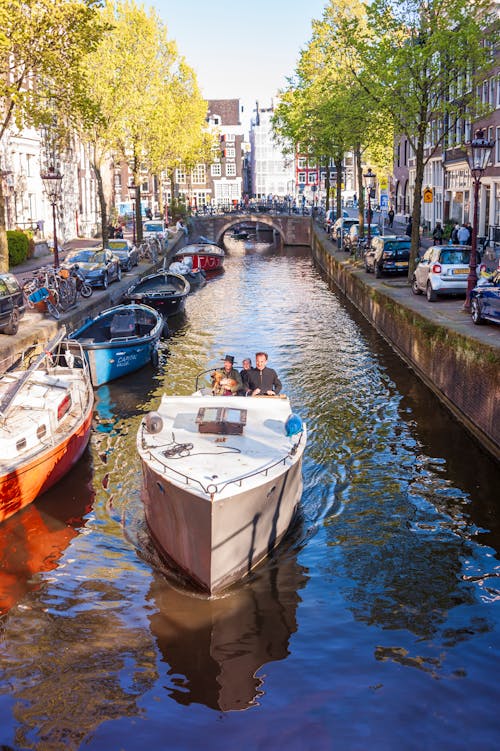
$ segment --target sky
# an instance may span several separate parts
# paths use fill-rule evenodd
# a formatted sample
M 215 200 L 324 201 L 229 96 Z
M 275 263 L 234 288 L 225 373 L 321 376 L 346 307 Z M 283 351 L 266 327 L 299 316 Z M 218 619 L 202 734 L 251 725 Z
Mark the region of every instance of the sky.
M 150 0 L 145 4 L 153 7 L 166 25 L 168 38 L 177 42 L 178 50 L 195 71 L 203 96 L 207 99 L 224 99 L 239 98 L 244 110 L 241 121 L 248 122 L 257 101 L 263 106 L 269 106 L 278 89 L 286 86 L 286 77 L 293 74 L 301 49 L 307 45 L 312 33 L 311 19 L 320 19 L 328 0 L 255 0 L 239 4 L 233 0 Z

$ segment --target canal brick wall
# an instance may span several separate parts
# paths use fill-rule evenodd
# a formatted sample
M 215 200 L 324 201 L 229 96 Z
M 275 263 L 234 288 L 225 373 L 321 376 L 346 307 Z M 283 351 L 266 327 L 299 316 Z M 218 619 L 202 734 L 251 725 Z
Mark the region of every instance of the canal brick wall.
M 313 227 L 312 254 L 316 263 L 426 384 L 494 457 L 500 460 L 500 330 L 495 324 L 478 328 L 461 309 L 462 299 L 454 299 L 431 304 L 422 296 L 413 295 L 405 279 L 376 279 L 364 271 L 359 262 L 355 262 L 337 249 L 321 229 Z

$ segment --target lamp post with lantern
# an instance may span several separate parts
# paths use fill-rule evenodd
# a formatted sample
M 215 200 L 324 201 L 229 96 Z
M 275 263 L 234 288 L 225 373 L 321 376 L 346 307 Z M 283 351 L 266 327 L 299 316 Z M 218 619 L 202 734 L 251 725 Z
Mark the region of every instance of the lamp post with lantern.
M 473 139 L 465 144 L 467 161 L 474 184 L 474 201 L 473 218 L 469 272 L 467 283 L 466 299 L 463 308 L 470 311 L 471 303 L 471 292 L 477 284 L 477 242 L 479 213 L 478 209 L 479 199 L 479 191 L 481 178 L 488 164 L 492 150 L 494 146 L 494 142 L 485 138 L 485 129 L 481 128 L 476 131 Z
M 367 243 L 366 247 L 368 250 L 371 246 L 371 220 L 372 216 L 371 203 L 371 194 L 372 190 L 375 186 L 376 175 L 369 167 L 367 171 L 363 176 L 367 190 L 368 202 L 368 208 L 367 215 L 368 219 L 367 228 Z
M 52 207 L 53 225 L 54 257 L 54 267 L 59 268 L 59 258 L 57 238 L 56 213 L 56 206 L 61 197 L 63 176 L 58 169 L 51 165 L 47 170 L 40 175 L 48 200 Z

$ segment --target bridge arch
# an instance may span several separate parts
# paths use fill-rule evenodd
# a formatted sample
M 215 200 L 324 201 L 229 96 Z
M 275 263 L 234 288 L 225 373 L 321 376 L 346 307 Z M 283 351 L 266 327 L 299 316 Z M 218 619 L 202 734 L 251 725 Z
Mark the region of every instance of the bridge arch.
M 285 234 L 281 225 L 272 215 L 252 213 L 244 213 L 246 214 L 241 214 L 224 217 L 224 221 L 215 228 L 215 243 L 219 243 L 224 233 L 233 227 L 242 223 L 243 222 L 254 222 L 262 225 L 266 225 L 274 230 L 279 234 L 284 245 L 285 243 Z

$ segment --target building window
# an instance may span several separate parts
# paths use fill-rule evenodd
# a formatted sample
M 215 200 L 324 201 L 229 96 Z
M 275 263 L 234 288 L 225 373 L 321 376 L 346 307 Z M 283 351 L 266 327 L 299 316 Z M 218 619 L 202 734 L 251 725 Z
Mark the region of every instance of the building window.
M 306 168 L 306 159 L 304 158 L 299 158 L 297 164 L 299 170 L 302 170 Z
M 316 184 L 317 182 L 317 173 L 315 172 L 309 172 L 308 175 L 308 180 L 309 184 Z
M 177 168 L 175 172 L 175 181 L 178 183 L 185 183 L 186 181 L 186 174 L 184 168 Z
M 495 156 L 495 161 L 497 164 L 500 163 L 500 127 L 496 127 L 496 135 Z
M 233 147 L 226 147 L 225 152 L 226 159 L 227 158 L 235 158 L 236 154 L 235 148 Z
M 298 175 L 298 180 L 297 180 L 299 184 L 306 184 L 306 173 L 304 172 L 299 172 Z
M 236 167 L 235 163 L 227 163 L 226 166 L 226 176 L 231 177 L 237 176 L 236 175 Z
M 206 170 L 204 164 L 198 164 L 192 171 L 191 175 L 193 184 L 204 184 L 206 181 Z
M 227 142 L 234 142 L 235 140 L 235 134 L 229 133 L 230 134 L 226 134 L 225 138 Z
M 221 170 L 221 164 L 219 163 L 215 163 L 211 165 L 211 176 L 214 177 L 220 177 L 222 173 Z

